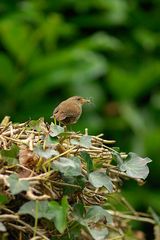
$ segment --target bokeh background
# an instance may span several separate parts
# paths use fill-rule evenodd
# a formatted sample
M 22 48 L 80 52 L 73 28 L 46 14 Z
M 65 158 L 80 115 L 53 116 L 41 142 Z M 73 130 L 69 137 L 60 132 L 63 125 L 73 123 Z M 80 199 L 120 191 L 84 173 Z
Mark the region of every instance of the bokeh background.
M 160 0 L 155 0 L 47 0 L 0 0 L 0 120 L 6 115 L 11 115 L 12 121 L 21 122 L 30 119 L 37 119 L 43 116 L 49 123 L 53 108 L 62 100 L 73 95 L 79 95 L 92 98 L 94 103 L 84 107 L 84 113 L 80 120 L 72 129 L 83 131 L 85 127 L 89 127 L 89 134 L 95 134 L 104 133 L 104 137 L 108 139 L 115 139 L 121 151 L 134 152 L 143 157 L 147 156 L 153 160 L 150 166 L 150 174 L 145 185 L 140 187 L 130 180 L 123 188 L 124 194 L 138 211 L 147 211 L 148 206 L 152 206 L 156 211 L 160 212 L 159 170 L 160 166 L 160 58 Z

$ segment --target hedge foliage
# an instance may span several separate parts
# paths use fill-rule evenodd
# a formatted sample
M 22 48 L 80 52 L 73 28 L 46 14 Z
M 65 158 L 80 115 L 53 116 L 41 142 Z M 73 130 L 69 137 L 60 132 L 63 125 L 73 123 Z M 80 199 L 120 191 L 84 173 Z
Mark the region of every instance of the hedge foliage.
M 129 0 L 56 0 L 52 1 L 38 0 L 0 0 L 0 100 L 1 104 L 0 113 L 1 120 L 6 115 L 11 115 L 13 120 L 19 122 L 30 119 L 37 119 L 42 116 L 48 121 L 54 107 L 62 100 L 72 95 L 82 95 L 86 97 L 92 97 L 95 105 L 85 108 L 85 113 L 74 129 L 81 130 L 88 126 L 92 134 L 103 132 L 106 138 L 116 139 L 121 148 L 130 151 L 149 156 L 153 161 L 151 165 L 151 172 L 148 183 L 148 189 L 141 190 L 139 194 L 133 194 L 139 190 L 128 187 L 128 198 L 139 208 L 146 208 L 150 205 L 160 212 L 158 185 L 159 167 L 158 169 L 160 132 L 159 124 L 160 120 L 160 91 L 159 87 L 160 65 L 159 59 L 160 45 L 159 27 L 160 23 L 159 12 L 160 4 L 159 0 Z

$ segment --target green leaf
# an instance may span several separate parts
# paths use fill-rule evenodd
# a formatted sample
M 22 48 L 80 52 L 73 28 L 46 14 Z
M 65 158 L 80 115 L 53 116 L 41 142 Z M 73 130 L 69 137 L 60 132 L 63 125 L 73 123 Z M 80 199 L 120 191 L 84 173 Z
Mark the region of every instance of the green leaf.
M 45 137 L 45 142 L 46 146 L 53 146 L 53 144 L 55 144 L 59 143 L 57 138 L 53 137 L 52 137 L 49 135 Z
M 20 208 L 18 212 L 18 213 L 23 215 L 24 214 L 28 214 L 34 217 L 35 217 L 35 213 L 36 203 L 35 201 L 30 201 L 25 203 L 20 207 Z M 38 214 L 38 219 L 39 217 L 39 212 Z M 42 200 L 41 204 L 43 202 Z
M 58 151 L 57 151 L 52 148 L 42 149 L 42 148 L 37 146 L 36 148 L 35 146 L 34 152 L 39 155 L 39 156 L 47 159 L 53 157 L 51 156 L 55 156 L 59 154 Z
M 56 125 L 52 123 L 51 122 L 50 129 L 50 133 L 49 133 L 51 137 L 53 137 L 57 136 L 62 133 L 64 132 L 64 128 L 58 125 Z
M 117 152 L 120 152 L 120 147 L 112 147 L 113 150 Z
M 8 199 L 6 195 L 0 194 L 0 205 L 6 204 L 8 201 Z
M 38 217 L 38 219 L 43 217 L 49 219 L 49 220 L 53 218 L 54 217 L 54 213 L 48 211 L 48 201 L 44 200 L 46 201 L 31 201 L 27 202 L 21 206 L 18 212 L 18 213 L 23 215 L 24 214 L 28 214 L 34 217 L 34 218 Z M 38 204 L 38 210 L 37 212 L 39 213 L 36 213 L 36 204 Z
M 5 226 L 1 221 L 0 223 L 0 232 L 6 232 L 7 230 Z M 3 239 L 3 238 L 2 237 L 2 239 Z
M 93 171 L 93 169 L 94 169 L 92 160 L 90 156 L 87 152 L 83 151 L 80 153 L 80 155 L 84 160 L 87 164 L 87 172 L 89 173 Z
M 85 208 L 83 204 L 81 203 L 76 203 L 74 206 L 74 214 L 79 218 L 84 218 L 86 213 L 85 210 Z
M 81 175 L 81 162 L 79 158 L 78 157 L 74 157 L 70 158 L 60 157 L 62 158 L 58 158 L 60 159 L 55 161 L 52 163 L 52 168 L 55 170 L 57 170 L 64 174 L 66 176 L 77 176 Z
M 17 145 L 13 144 L 12 144 L 11 148 L 8 150 L 1 150 L 0 153 L 0 159 L 1 159 L 5 161 L 10 165 L 13 165 L 18 163 L 17 156 L 19 152 L 19 147 Z
M 105 240 L 108 234 L 108 229 L 106 228 L 94 228 L 96 227 L 92 228 L 88 227 L 87 229 L 88 229 L 90 233 L 93 238 L 93 239 L 98 240 Z
M 123 162 L 120 166 L 120 170 L 126 172 L 126 174 L 130 177 L 137 178 L 146 179 L 149 173 L 149 169 L 147 165 L 147 163 L 151 162 L 152 160 L 149 158 L 142 158 L 137 155 L 137 154 L 130 152 L 128 155 L 127 160 Z
M 79 142 L 77 139 L 71 139 L 71 144 L 75 145 L 79 145 L 83 147 L 87 148 L 91 147 L 92 143 L 91 142 L 91 136 L 85 135 L 84 135 L 80 138 Z
M 67 217 L 69 206 L 66 195 L 62 199 L 61 204 L 55 201 L 47 202 L 49 201 L 38 201 L 38 215 L 36 212 L 36 201 L 30 201 L 26 203 L 22 206 L 21 207 L 18 212 L 20 214 L 28 214 L 34 217 L 34 219 L 37 215 L 38 219 L 43 218 L 45 218 L 54 222 L 55 226 L 60 233 L 63 233 L 67 226 Z
M 76 185 L 80 187 L 81 188 L 72 187 L 68 186 L 64 186 L 63 189 L 63 194 L 68 195 L 74 194 L 73 193 L 81 190 L 82 188 L 83 190 L 86 184 L 86 180 L 87 181 L 83 175 L 78 175 L 80 176 L 62 176 L 63 181 L 69 184 Z
M 11 174 L 8 178 L 7 180 L 10 186 L 10 190 L 13 195 L 15 195 L 23 191 L 27 191 L 29 187 L 29 181 L 25 180 L 20 180 L 16 174 Z
M 117 164 L 118 167 L 122 165 L 123 164 L 123 160 L 120 155 L 120 154 L 113 151 L 112 153 L 113 159 L 114 160 L 118 163 Z
M 79 145 L 80 144 L 78 140 L 77 139 L 73 139 L 73 137 L 70 141 L 71 144 L 74 145 Z
M 37 120 L 32 120 L 29 122 L 29 126 L 30 128 L 35 130 L 39 132 L 40 130 L 41 132 L 44 124 L 44 118 L 42 118 L 44 117 L 40 118 Z
M 72 227 L 70 228 L 69 229 L 70 240 L 74 240 L 78 239 L 76 240 L 80 239 L 79 237 L 81 236 L 82 228 L 81 224 L 80 223 L 76 221 L 72 221 Z M 64 238 L 61 237 L 61 240 L 69 240 L 68 235 L 66 235 L 64 236 L 63 234 Z M 54 238 L 53 240 L 55 240 Z
M 90 173 L 89 176 L 89 181 L 93 186 L 97 188 L 102 187 L 103 187 L 103 186 L 107 188 L 109 192 L 112 192 L 113 188 L 113 185 L 110 178 L 107 176 L 105 172 L 93 171 L 95 172 Z
M 85 219 L 86 219 L 88 223 L 91 222 L 97 223 L 98 222 L 101 220 L 105 219 L 107 222 L 107 223 L 111 224 L 112 222 L 112 216 L 107 212 L 108 211 L 102 208 L 103 207 L 97 206 L 96 205 L 91 207 L 90 207 L 87 212 L 86 215 Z
M 62 199 L 61 204 L 60 206 L 56 201 L 51 201 L 49 204 L 49 210 L 47 211 L 52 212 L 54 213 L 54 216 L 53 221 L 57 230 L 61 233 L 63 233 L 67 226 L 67 217 L 69 206 L 67 199 L 67 198 L 65 195 Z
M 79 142 L 80 146 L 88 148 L 91 147 L 92 143 L 91 142 L 91 136 L 85 135 L 81 137 L 80 140 L 80 144 Z
M 96 229 L 94 226 L 94 229 L 90 227 L 91 225 L 92 227 L 93 223 L 99 223 L 97 222 L 106 220 L 108 224 L 111 224 L 112 222 L 112 217 L 106 210 L 99 206 L 95 206 L 89 207 L 89 208 L 86 213 L 85 210 L 85 209 L 83 204 L 79 203 L 74 205 L 74 215 L 76 220 L 77 218 L 77 222 L 78 222 L 83 226 L 88 229 L 89 232 L 93 238 L 93 239 L 97 240 L 98 239 L 106 239 L 108 232 L 107 228 L 100 229 Z

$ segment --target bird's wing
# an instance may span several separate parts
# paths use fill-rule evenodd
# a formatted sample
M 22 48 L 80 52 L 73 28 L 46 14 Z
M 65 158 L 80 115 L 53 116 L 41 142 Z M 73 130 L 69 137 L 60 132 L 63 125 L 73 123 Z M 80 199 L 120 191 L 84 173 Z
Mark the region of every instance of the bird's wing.
M 72 108 L 69 107 L 68 104 L 65 104 L 65 106 L 64 104 L 62 108 L 62 105 L 58 107 L 54 110 L 54 114 L 56 118 L 58 121 L 62 121 L 66 119 L 67 118 L 72 117 L 76 117 L 77 115 L 77 111 L 80 111 L 79 106 L 77 105 L 72 106 Z

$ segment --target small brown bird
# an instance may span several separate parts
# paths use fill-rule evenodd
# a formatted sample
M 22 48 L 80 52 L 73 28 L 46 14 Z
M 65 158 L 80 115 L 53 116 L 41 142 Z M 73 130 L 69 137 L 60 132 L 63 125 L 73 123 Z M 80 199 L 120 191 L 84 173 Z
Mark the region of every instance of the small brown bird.
M 82 105 L 86 103 L 90 103 L 91 101 L 80 96 L 74 96 L 69 98 L 64 101 L 63 101 L 55 108 L 53 112 L 53 116 L 50 118 L 54 118 L 58 121 L 64 124 L 65 125 L 73 124 L 77 122 L 81 115 L 82 111 Z

